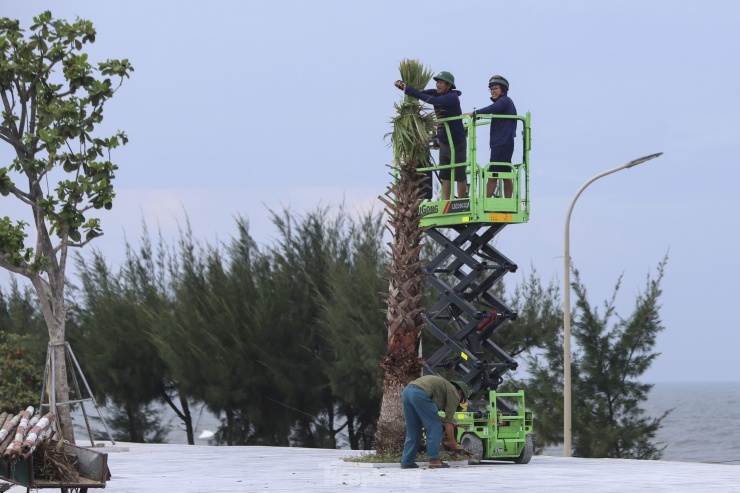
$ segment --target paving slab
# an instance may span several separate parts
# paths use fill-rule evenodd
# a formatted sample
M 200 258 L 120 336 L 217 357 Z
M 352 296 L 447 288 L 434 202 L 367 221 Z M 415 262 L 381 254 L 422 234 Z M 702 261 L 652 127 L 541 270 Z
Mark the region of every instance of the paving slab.
M 455 463 L 448 469 L 402 469 L 397 465 L 385 467 L 358 467 L 341 459 L 362 453 L 358 451 L 271 447 L 226 447 L 125 443 L 120 446 L 129 450 L 107 454 L 112 477 L 103 491 L 114 493 L 149 493 L 153 491 L 186 493 L 305 492 L 407 492 L 416 490 L 442 492 L 505 491 L 528 492 L 637 492 L 641 491 L 700 492 L 705 491 L 740 492 L 740 467 L 736 465 L 659 461 L 643 461 L 612 459 L 590 459 L 535 456 L 526 466 L 503 462 L 485 462 L 479 465 Z M 25 488 L 15 487 L 10 492 L 25 492 Z

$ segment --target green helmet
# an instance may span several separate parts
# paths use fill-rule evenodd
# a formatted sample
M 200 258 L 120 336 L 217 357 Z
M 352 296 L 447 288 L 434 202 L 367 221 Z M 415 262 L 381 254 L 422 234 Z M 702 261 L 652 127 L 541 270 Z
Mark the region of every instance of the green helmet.
M 452 384 L 463 392 L 463 397 L 466 401 L 469 396 L 469 390 L 468 386 L 465 382 L 457 380 L 455 381 L 451 381 Z
M 441 71 L 441 72 L 432 78 L 436 81 L 440 80 L 448 83 L 452 85 L 452 89 L 455 89 L 454 76 L 449 72 L 445 71 Z
M 490 78 L 488 85 L 489 89 L 492 85 L 498 85 L 502 86 L 507 93 L 509 89 L 509 84 L 507 79 L 502 76 L 498 75 L 494 75 L 494 76 Z

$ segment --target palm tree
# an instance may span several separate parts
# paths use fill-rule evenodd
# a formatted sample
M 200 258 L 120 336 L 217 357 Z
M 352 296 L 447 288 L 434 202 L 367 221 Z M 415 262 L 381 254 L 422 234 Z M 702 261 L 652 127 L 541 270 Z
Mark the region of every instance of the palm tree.
M 430 154 L 428 143 L 430 133 L 435 130 L 434 114 L 424 110 L 418 100 L 404 96 L 402 102 L 395 104 L 396 114 L 392 120 L 393 130 L 390 135 L 395 157 L 393 168 L 395 177 L 394 182 L 380 199 L 385 204 L 388 217 L 388 227 L 393 236 L 390 244 L 389 291 L 384 297 L 387 305 L 386 320 L 388 344 L 387 355 L 380 360 L 385 373 L 383 383 L 383 395 L 374 446 L 378 452 L 397 452 L 402 450 L 405 434 L 405 425 L 401 400 L 401 392 L 407 383 L 419 376 L 422 365 L 419 349 L 422 327 L 422 287 L 424 276 L 420 261 L 421 241 L 424 232 L 419 226 L 421 217 L 418 213 L 420 191 L 425 177 L 417 172 L 417 168 L 429 166 Z M 433 72 L 418 61 L 405 59 L 400 64 L 401 80 L 408 86 L 423 89 L 431 79 Z

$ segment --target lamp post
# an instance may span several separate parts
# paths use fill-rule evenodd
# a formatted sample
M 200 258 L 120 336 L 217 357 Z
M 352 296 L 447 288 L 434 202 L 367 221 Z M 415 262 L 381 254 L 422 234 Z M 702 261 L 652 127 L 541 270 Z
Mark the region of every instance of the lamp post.
M 570 457 L 572 448 L 572 427 L 571 404 L 571 326 L 570 303 L 570 265 L 569 227 L 572 211 L 577 200 L 586 187 L 598 179 L 621 170 L 629 168 L 661 156 L 662 152 L 640 158 L 596 175 L 583 184 L 572 199 L 566 216 L 564 242 L 564 457 Z

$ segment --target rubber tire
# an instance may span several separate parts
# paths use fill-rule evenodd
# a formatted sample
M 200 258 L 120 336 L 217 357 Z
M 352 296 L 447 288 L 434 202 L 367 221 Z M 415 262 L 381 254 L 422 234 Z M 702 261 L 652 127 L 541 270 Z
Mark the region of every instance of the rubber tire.
M 526 435 L 525 444 L 520 456 L 514 459 L 514 463 L 519 464 L 525 464 L 529 463 L 533 455 L 534 449 L 532 434 L 531 433 Z
M 472 460 L 480 461 L 483 457 L 484 448 L 482 440 L 476 435 L 468 433 L 463 436 L 461 442 L 460 442 L 464 450 L 472 455 Z

